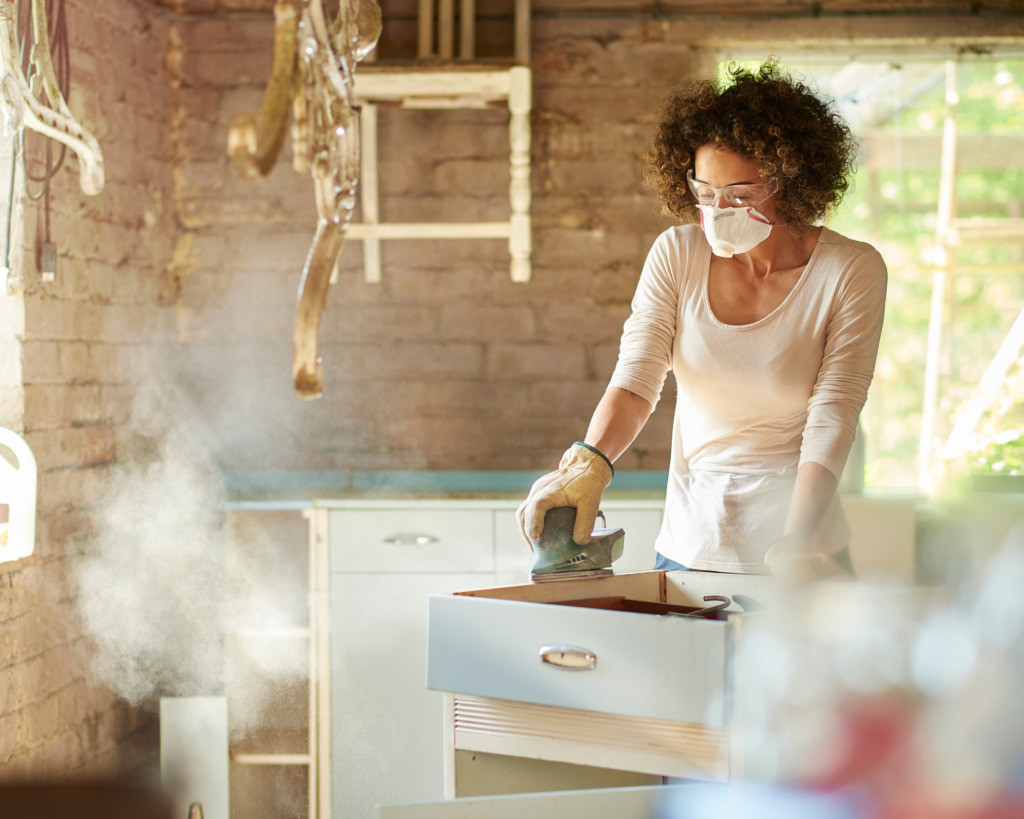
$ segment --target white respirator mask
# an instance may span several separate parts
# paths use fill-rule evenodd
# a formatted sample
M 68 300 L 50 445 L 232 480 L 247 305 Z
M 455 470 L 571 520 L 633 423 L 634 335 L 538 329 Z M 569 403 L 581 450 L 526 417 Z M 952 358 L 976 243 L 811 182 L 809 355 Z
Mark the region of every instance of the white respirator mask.
M 715 255 L 727 258 L 749 251 L 769 237 L 772 227 L 775 223 L 769 220 L 752 207 L 735 207 L 719 208 L 713 205 L 698 205 L 701 227 Z
M 687 173 L 687 183 L 698 204 L 701 226 L 714 254 L 726 258 L 749 251 L 769 237 L 772 228 L 777 222 L 768 219 L 753 208 L 771 197 L 778 189 L 777 179 L 770 178 L 761 182 L 732 184 L 722 188 L 715 188 L 706 182 L 695 179 L 692 167 Z M 730 207 L 718 208 L 716 202 L 724 200 Z

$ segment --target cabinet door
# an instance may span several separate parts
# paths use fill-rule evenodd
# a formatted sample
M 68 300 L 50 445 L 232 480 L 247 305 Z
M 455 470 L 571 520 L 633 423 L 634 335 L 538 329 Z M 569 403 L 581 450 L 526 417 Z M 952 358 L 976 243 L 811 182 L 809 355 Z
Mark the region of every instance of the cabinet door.
M 614 570 L 621 573 L 649 571 L 653 569 L 655 558 L 654 543 L 661 528 L 662 514 L 661 509 L 618 509 L 608 505 L 604 509 L 608 526 L 623 528 L 626 533 L 624 554 L 613 566 Z M 495 512 L 495 535 L 497 583 L 501 585 L 511 585 L 528 581 L 532 553 L 520 534 L 513 511 L 500 510 Z
M 404 574 L 331 574 L 332 759 L 334 816 L 340 819 L 370 819 L 376 815 L 374 804 L 443 799 L 443 750 L 442 695 L 425 689 L 428 595 L 489 585 L 494 581 L 491 574 L 468 573 Z

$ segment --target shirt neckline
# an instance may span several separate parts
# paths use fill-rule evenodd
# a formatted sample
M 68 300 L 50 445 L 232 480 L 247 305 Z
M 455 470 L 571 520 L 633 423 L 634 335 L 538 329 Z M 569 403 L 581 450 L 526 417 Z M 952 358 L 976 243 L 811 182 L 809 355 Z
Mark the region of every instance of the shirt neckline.
M 822 226 L 811 254 L 800 277 L 784 300 L 772 311 L 767 315 L 753 323 L 736 325 L 726 323 L 719 320 L 712 310 L 708 292 L 710 273 L 711 250 L 710 246 L 706 241 L 702 242 L 704 254 L 702 296 L 706 312 L 712 323 L 719 327 L 730 330 L 741 330 L 754 329 L 766 323 L 783 311 L 803 284 L 817 256 L 828 228 Z

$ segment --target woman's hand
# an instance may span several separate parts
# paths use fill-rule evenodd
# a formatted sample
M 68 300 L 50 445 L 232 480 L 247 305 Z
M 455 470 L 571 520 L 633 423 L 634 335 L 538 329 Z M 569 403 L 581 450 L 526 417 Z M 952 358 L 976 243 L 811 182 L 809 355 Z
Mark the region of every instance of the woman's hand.
M 576 507 L 577 514 L 574 530 L 574 541 L 581 546 L 590 541 L 603 492 L 614 474 L 612 465 L 635 439 L 654 409 L 649 402 L 629 391 L 610 386 L 599 403 L 589 426 L 584 446 L 575 443 L 563 456 L 558 470 L 542 477 L 533 485 L 527 498 L 517 511 L 517 519 L 522 536 L 531 545 L 542 537 L 545 513 L 550 509 L 565 506 Z
M 558 470 L 542 477 L 534 483 L 527 498 L 519 508 L 516 515 L 521 534 L 531 544 L 541 539 L 545 515 L 551 509 L 562 507 L 573 507 L 577 509 L 573 535 L 574 541 L 580 546 L 590 542 L 603 491 L 611 481 L 614 472 L 609 460 L 595 449 L 576 443 L 562 457 Z
M 790 583 L 799 584 L 828 578 L 837 579 L 851 578 L 851 574 L 833 558 L 819 551 L 810 551 L 810 547 L 799 535 L 789 535 L 775 542 L 766 552 L 763 559 L 763 565 L 772 575 Z
M 830 577 L 850 577 L 849 572 L 823 551 L 831 545 L 827 539 L 837 498 L 838 479 L 826 467 L 814 462 L 808 462 L 799 467 L 785 530 L 786 535 L 767 550 L 763 559 L 764 567 L 773 574 L 798 583 Z

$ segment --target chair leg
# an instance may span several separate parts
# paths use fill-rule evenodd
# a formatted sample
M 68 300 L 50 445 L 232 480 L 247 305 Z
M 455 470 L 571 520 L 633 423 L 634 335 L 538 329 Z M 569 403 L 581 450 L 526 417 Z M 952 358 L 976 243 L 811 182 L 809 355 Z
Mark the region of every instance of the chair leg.
M 441 59 L 450 61 L 454 55 L 454 0 L 439 0 L 438 25 L 438 52 Z
M 362 216 L 363 223 L 367 225 L 375 225 L 379 223 L 379 207 L 377 137 L 378 110 L 376 104 L 364 103 L 360 114 L 361 138 L 361 177 L 360 181 Z M 382 281 L 380 246 L 380 239 L 374 236 L 367 236 L 363 241 L 364 269 L 364 278 L 366 282 L 376 284 Z
M 531 5 L 530 0 L 515 0 L 514 13 L 514 56 L 516 64 L 527 66 L 531 63 L 531 44 L 530 40 L 531 30 Z
M 434 7 L 433 0 L 419 0 L 418 17 L 418 59 L 426 59 L 433 55 L 434 45 L 433 41 L 434 19 Z
M 531 132 L 530 113 L 532 105 L 532 75 L 530 69 L 525 67 L 513 67 L 510 72 L 509 108 L 510 112 L 510 177 L 511 230 L 509 244 L 511 259 L 511 279 L 516 282 L 528 282 L 531 277 L 532 232 L 530 215 L 531 195 Z
M 461 0 L 460 15 L 460 59 L 464 61 L 473 60 L 475 55 L 475 0 Z

